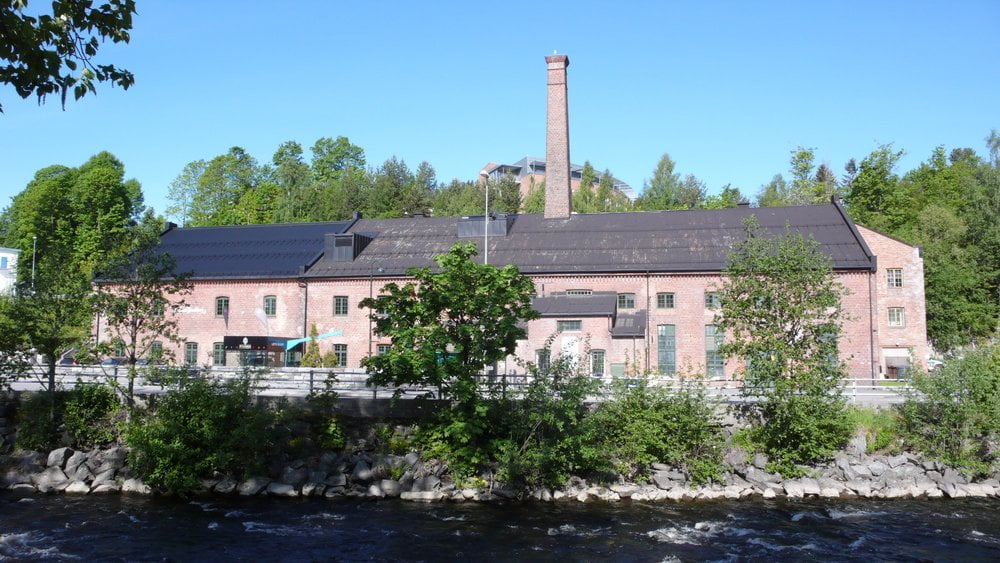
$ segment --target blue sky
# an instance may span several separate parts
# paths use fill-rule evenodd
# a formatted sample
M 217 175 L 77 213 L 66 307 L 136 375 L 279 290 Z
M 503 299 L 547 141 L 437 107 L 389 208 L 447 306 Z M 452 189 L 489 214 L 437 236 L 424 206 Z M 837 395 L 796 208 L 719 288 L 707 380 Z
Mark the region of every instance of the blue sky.
M 486 162 L 513 162 L 526 155 L 544 155 L 545 55 L 556 51 L 570 55 L 569 80 L 571 154 L 573 162 L 589 161 L 640 189 L 665 151 L 677 162 L 677 172 L 701 177 L 713 194 L 728 182 L 752 195 L 776 173 L 787 173 L 789 153 L 798 146 L 810 147 L 840 175 L 848 158 L 862 158 L 882 142 L 907 151 L 899 169 L 905 172 L 927 158 L 935 146 L 972 147 L 982 155 L 990 128 L 1000 128 L 1000 1 L 937 2 L 506 2 L 491 6 L 474 2 L 246 2 L 140 0 L 130 45 L 105 45 L 98 59 L 133 70 L 137 82 L 128 92 L 100 84 L 97 94 L 61 108 L 55 97 L 43 105 L 18 98 L 10 87 L 0 87 L 0 199 L 5 207 L 39 169 L 51 164 L 80 165 L 92 154 L 108 149 L 125 163 L 127 175 L 141 181 L 148 203 L 163 212 L 168 184 L 190 160 L 211 158 L 239 145 L 266 163 L 282 141 L 297 140 L 307 149 L 319 137 L 345 135 L 365 150 L 369 165 L 395 155 L 414 167 L 425 159 L 435 167 L 439 180 L 472 179 Z

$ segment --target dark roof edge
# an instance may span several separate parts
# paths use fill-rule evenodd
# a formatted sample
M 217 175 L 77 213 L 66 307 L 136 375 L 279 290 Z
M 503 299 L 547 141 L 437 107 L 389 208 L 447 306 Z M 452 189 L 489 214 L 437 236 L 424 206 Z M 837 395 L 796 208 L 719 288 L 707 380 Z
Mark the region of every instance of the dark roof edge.
M 877 271 L 877 266 L 874 255 L 868 246 L 863 237 L 858 230 L 854 222 L 843 207 L 839 199 L 836 195 L 831 195 L 831 202 L 842 218 L 848 226 L 852 234 L 855 238 L 862 248 L 865 254 L 869 258 L 870 264 L 869 271 L 873 272 Z

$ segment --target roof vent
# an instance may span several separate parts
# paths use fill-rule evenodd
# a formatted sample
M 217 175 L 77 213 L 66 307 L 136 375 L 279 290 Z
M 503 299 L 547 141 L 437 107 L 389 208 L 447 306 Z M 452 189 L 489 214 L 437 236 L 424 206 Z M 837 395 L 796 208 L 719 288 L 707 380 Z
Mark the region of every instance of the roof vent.
M 371 241 L 373 237 L 359 233 L 345 233 L 341 234 L 329 233 L 325 235 L 324 246 L 324 254 L 327 260 L 337 262 L 351 262 L 358 256 Z
M 482 237 L 484 234 L 484 229 L 489 236 L 506 236 L 513 221 L 513 217 L 503 214 L 497 215 L 491 214 L 488 220 L 481 216 L 463 217 L 458 220 L 458 238 L 465 238 Z M 487 222 L 484 228 L 484 220 Z

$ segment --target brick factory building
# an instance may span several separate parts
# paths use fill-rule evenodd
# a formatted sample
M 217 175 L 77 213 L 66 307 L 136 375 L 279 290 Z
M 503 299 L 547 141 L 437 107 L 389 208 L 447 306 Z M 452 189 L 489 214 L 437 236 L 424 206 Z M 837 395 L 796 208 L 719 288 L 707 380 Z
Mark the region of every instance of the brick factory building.
M 724 362 L 715 350 L 722 337 L 713 325 L 722 273 L 729 252 L 744 235 L 742 219 L 755 214 L 764 233 L 781 234 L 786 226 L 818 241 L 847 293 L 843 298 L 845 319 L 838 349 L 851 377 L 862 379 L 898 378 L 914 363 L 925 367 L 929 352 L 926 336 L 923 265 L 919 249 L 853 223 L 840 202 L 812 206 L 586 214 L 572 214 L 565 54 L 548 56 L 548 104 L 545 213 L 501 216 L 365 219 L 324 223 L 167 229 L 160 246 L 177 260 L 177 272 L 192 271 L 194 288 L 177 318 L 182 342 L 175 351 L 178 358 L 193 364 L 234 365 L 240 360 L 271 365 L 296 365 L 312 325 L 318 329 L 321 353 L 332 352 L 344 368 L 358 369 L 363 358 L 392 344 L 387 338 L 372 334 L 368 311 L 357 307 L 361 299 L 378 294 L 385 283 L 406 281 L 407 268 L 434 265 L 432 256 L 446 252 L 458 241 L 474 242 L 492 265 L 514 264 L 534 281 L 537 296 L 533 304 L 542 317 L 527 324 L 527 338 L 519 342 L 516 356 L 496 367 L 502 373 L 521 371 L 515 359 L 545 363 L 561 353 L 577 355 L 595 376 L 624 375 L 627 365 L 660 374 L 703 373 L 712 378 L 732 378 L 741 366 L 739 361 Z M 484 231 L 488 233 L 488 253 L 483 253 Z

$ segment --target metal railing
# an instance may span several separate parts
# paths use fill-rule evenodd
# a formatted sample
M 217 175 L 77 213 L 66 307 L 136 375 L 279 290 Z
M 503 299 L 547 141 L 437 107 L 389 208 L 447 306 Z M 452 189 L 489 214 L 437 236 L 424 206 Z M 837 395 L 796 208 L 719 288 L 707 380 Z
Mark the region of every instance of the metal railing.
M 377 399 L 392 398 L 396 393 L 398 388 L 369 385 L 367 371 L 331 368 L 278 368 L 264 369 L 254 368 L 261 394 L 267 396 L 304 396 L 329 390 L 343 397 Z M 846 399 L 852 404 L 893 404 L 903 402 L 910 387 L 906 382 L 851 378 L 843 381 L 842 392 Z M 676 391 L 687 385 L 700 385 L 707 395 L 717 400 L 734 403 L 754 400 L 743 395 L 743 381 L 736 379 L 710 379 L 696 380 L 654 376 L 645 378 L 646 385 Z M 115 383 L 124 388 L 128 383 L 127 367 L 123 366 L 58 366 L 56 376 L 57 385 L 68 388 L 80 384 Z M 515 398 L 521 395 L 531 382 L 531 375 L 523 373 L 485 374 L 479 376 L 481 386 L 498 390 L 506 396 Z M 142 366 L 134 383 L 137 394 L 152 394 L 161 393 L 169 389 L 170 383 L 161 376 L 166 368 Z M 234 367 L 213 367 L 209 368 L 190 368 L 189 374 L 225 380 L 243 376 L 246 368 Z M 32 371 L 13 385 L 15 390 L 34 390 L 42 387 L 47 378 L 43 366 L 35 366 Z M 439 388 L 426 386 L 408 386 L 399 389 L 401 398 L 410 399 L 418 397 L 439 398 Z M 613 377 L 596 378 L 603 384 L 591 400 L 600 401 L 610 396 Z M 625 383 L 641 381 L 636 378 L 624 378 Z

